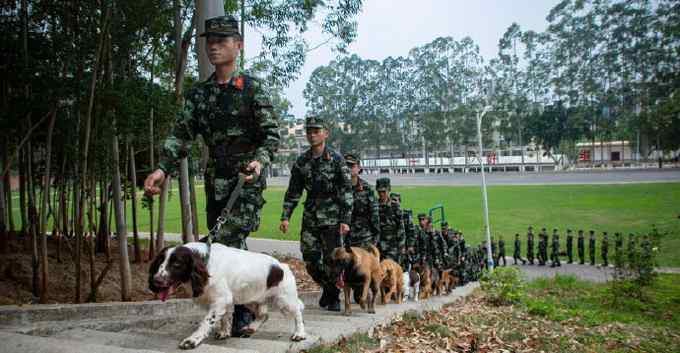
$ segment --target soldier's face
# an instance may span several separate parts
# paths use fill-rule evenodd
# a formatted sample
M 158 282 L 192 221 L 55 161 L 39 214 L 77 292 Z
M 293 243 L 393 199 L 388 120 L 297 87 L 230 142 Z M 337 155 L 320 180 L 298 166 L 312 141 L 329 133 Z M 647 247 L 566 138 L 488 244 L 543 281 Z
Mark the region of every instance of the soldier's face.
M 234 62 L 240 53 L 240 52 L 243 47 L 243 42 L 236 37 L 231 36 L 229 37 L 216 36 L 212 35 L 207 37 L 206 51 L 210 62 L 214 65 L 221 65 L 230 64 Z
M 306 135 L 308 142 L 311 146 L 318 146 L 324 143 L 328 136 L 328 131 L 323 128 L 306 128 Z
M 388 199 L 388 192 L 384 190 L 382 191 L 378 191 L 379 198 L 384 201 Z
M 355 163 L 350 166 L 351 175 L 352 177 L 356 177 L 358 176 L 360 171 L 360 167 L 359 165 Z

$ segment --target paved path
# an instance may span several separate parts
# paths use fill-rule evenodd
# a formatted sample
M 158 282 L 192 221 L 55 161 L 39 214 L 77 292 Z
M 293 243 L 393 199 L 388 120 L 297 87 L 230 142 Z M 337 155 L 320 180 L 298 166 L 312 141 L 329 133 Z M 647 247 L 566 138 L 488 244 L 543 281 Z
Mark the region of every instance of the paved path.
M 0 352 L 49 352 L 80 353 L 109 352 L 113 353 L 134 352 L 182 352 L 177 348 L 179 341 L 194 331 L 205 312 L 188 299 L 165 302 L 119 303 L 32 306 L 28 307 L 0 307 Z M 293 323 L 276 312 L 270 312 L 270 319 L 250 338 L 244 339 L 236 338 L 220 341 L 210 338 L 192 352 L 248 353 L 259 352 L 267 353 L 296 352 L 323 343 L 333 343 L 356 332 L 369 332 L 377 326 L 390 322 L 396 316 L 408 311 L 438 310 L 443 306 L 471 293 L 479 285 L 472 283 L 457 289 L 447 296 L 434 297 L 425 301 L 383 305 L 377 305 L 375 314 L 368 314 L 354 304 L 351 317 L 319 309 L 316 303 L 319 293 L 308 293 L 301 296 L 306 306 L 304 313 L 307 339 L 298 343 L 291 343 L 288 338 L 292 332 Z
M 487 185 L 553 185 L 560 184 L 564 185 L 577 184 L 613 184 L 646 183 L 680 182 L 680 169 L 654 169 L 634 170 L 625 170 L 591 171 L 525 173 L 505 172 L 486 173 Z M 466 186 L 479 185 L 481 177 L 478 173 L 456 173 L 454 174 L 432 174 L 406 175 L 383 175 L 391 177 L 392 185 L 406 186 Z M 268 179 L 268 184 L 276 186 L 288 186 L 288 177 L 276 177 Z M 378 175 L 363 175 L 369 182 L 374 183 Z

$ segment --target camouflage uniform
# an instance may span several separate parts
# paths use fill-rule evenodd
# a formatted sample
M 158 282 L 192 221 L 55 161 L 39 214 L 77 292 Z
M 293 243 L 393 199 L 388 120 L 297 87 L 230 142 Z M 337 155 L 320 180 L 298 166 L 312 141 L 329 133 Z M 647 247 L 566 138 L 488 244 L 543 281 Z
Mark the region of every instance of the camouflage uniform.
M 541 228 L 543 229 L 539 235 L 538 254 L 539 265 L 543 267 L 546 263 L 548 259 L 547 258 L 547 232 L 545 228 Z
M 615 266 L 619 268 L 622 268 L 625 262 L 623 252 L 623 239 L 621 233 L 617 232 L 615 234 L 615 256 L 614 260 L 615 262 Z
M 506 261 L 505 247 L 505 243 L 503 238 L 500 238 L 498 242 L 498 252 L 496 260 L 498 266 L 500 266 L 500 264 L 501 260 L 502 260 L 504 268 L 507 264 Z
M 528 229 L 527 238 L 527 259 L 532 266 L 534 263 L 534 237 L 531 225 Z
M 585 242 L 583 229 L 578 231 L 577 245 L 579 260 L 579 262 L 582 266 L 585 262 Z
M 561 266 L 559 251 L 560 253 L 559 247 L 560 249 L 559 235 L 556 228 L 553 231 L 552 241 L 551 254 L 551 267 L 554 267 Z
M 261 162 L 263 171 L 272 162 L 279 145 L 278 123 L 265 88 L 258 80 L 242 73 L 234 73 L 228 83 L 224 85 L 218 84 L 213 73 L 206 81 L 197 83 L 186 93 L 184 108 L 178 113 L 173 128 L 163 144 L 159 167 L 166 175 L 177 169 L 180 159 L 187 156 L 192 142 L 201 134 L 209 152 L 209 158 L 205 176 L 206 205 L 208 229 L 214 226 L 238 180 L 238 174 L 246 165 L 255 160 Z M 266 178 L 262 175 L 253 183 L 245 184 L 236 200 L 227 223 L 222 227 L 215 241 L 237 248 L 246 248 L 245 239 L 251 231 L 256 231 L 260 223 L 260 211 L 265 202 L 262 193 L 266 186 Z
M 515 236 L 513 257 L 514 265 L 517 265 L 518 260 L 522 262 L 523 265 L 526 264 L 526 260 L 521 257 L 521 243 L 520 238 L 518 232 Z
M 398 263 L 401 263 L 401 254 L 405 247 L 405 233 L 403 219 L 403 214 L 398 201 L 388 197 L 387 200 L 378 200 L 380 220 L 380 235 L 379 248 L 381 255 L 381 259 L 388 258 L 393 260 Z M 389 192 L 390 186 L 390 182 L 389 178 L 381 178 L 376 181 L 376 189 L 379 193 L 380 191 Z
M 342 155 L 337 153 L 327 146 L 319 158 L 313 158 L 311 149 L 299 156 L 291 169 L 291 175 L 288 188 L 284 197 L 283 208 L 281 220 L 289 220 L 302 195 L 303 191 L 307 192 L 302 220 L 301 235 L 301 251 L 308 272 L 313 279 L 325 288 L 331 289 L 335 288 L 335 279 L 331 278 L 330 267 L 330 254 L 334 248 L 342 246 L 343 242 L 339 232 L 339 223 L 351 224 L 353 201 L 350 172 Z M 306 121 L 306 128 L 322 127 L 326 128 L 322 118 L 308 117 Z
M 406 245 L 407 249 L 415 249 L 416 245 L 416 230 L 415 225 L 413 221 L 413 211 L 410 209 L 403 209 L 403 217 L 405 233 L 405 237 Z
M 594 230 L 590 230 L 589 233 L 589 253 L 590 263 L 593 267 L 596 263 L 596 238 Z
M 370 244 L 377 246 L 380 233 L 380 221 L 378 204 L 374 191 L 368 182 L 358 177 L 356 185 L 353 185 L 353 205 L 352 218 L 350 226 L 350 232 L 345 241 L 351 246 L 367 248 Z M 350 154 L 346 154 L 345 159 L 348 165 L 359 164 L 359 159 Z
M 416 237 L 416 261 L 425 263 L 432 267 L 433 263 L 433 259 L 430 255 L 432 252 L 431 248 L 431 244 L 428 233 L 419 225 L 415 227 Z M 418 217 L 420 219 L 426 217 L 425 214 L 419 214 Z
M 573 263 L 573 239 L 572 230 L 568 228 L 567 232 L 566 241 L 566 246 L 568 261 L 569 264 Z
M 603 262 L 603 266 L 607 267 L 609 265 L 608 260 L 608 245 L 609 245 L 607 232 L 603 232 L 603 238 L 601 242 L 601 255 Z

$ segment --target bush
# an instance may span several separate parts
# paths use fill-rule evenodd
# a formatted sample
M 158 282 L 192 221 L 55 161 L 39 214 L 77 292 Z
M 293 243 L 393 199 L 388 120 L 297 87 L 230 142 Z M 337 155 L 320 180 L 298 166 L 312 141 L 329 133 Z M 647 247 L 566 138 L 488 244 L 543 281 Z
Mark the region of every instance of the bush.
M 504 267 L 500 268 L 495 268 L 493 272 L 484 272 L 480 281 L 481 288 L 485 292 L 487 300 L 494 305 L 506 305 L 516 303 L 520 301 L 524 294 L 524 282 L 518 269 L 514 267 Z

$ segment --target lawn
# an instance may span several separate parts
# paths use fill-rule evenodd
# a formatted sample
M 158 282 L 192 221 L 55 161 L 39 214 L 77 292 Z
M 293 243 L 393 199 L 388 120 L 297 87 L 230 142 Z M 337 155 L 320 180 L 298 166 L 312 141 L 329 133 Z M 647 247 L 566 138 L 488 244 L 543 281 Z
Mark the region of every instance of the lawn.
M 680 194 L 680 183 L 657 184 L 573 185 L 490 186 L 488 190 L 490 219 L 492 234 L 504 236 L 508 247 L 507 252 L 511 254 L 513 234 L 520 233 L 524 241 L 527 225 L 533 225 L 536 233 L 542 227 L 559 229 L 564 244 L 566 229 L 594 229 L 600 237 L 602 231 L 608 231 L 613 242 L 613 232 L 636 233 L 648 232 L 653 225 L 672 234 L 665 239 L 660 258 L 661 265 L 680 267 Z M 443 204 L 448 222 L 454 227 L 463 230 L 469 244 L 477 244 L 483 236 L 483 220 L 480 187 L 400 186 L 393 189 L 401 193 L 404 207 L 415 209 L 414 213 L 424 211 L 437 204 Z M 302 206 L 298 206 L 291 221 L 291 230 L 284 236 L 278 229 L 282 201 L 285 188 L 271 187 L 265 191 L 266 204 L 263 209 L 262 226 L 253 236 L 258 237 L 291 240 L 299 239 Z M 180 232 L 179 194 L 175 188 L 170 197 L 170 204 L 166 216 L 166 232 Z M 200 232 L 206 234 L 205 202 L 202 186 L 198 185 L 197 192 Z M 148 211 L 140 212 L 140 230 L 148 230 Z M 128 228 L 131 229 L 131 217 L 128 217 Z

